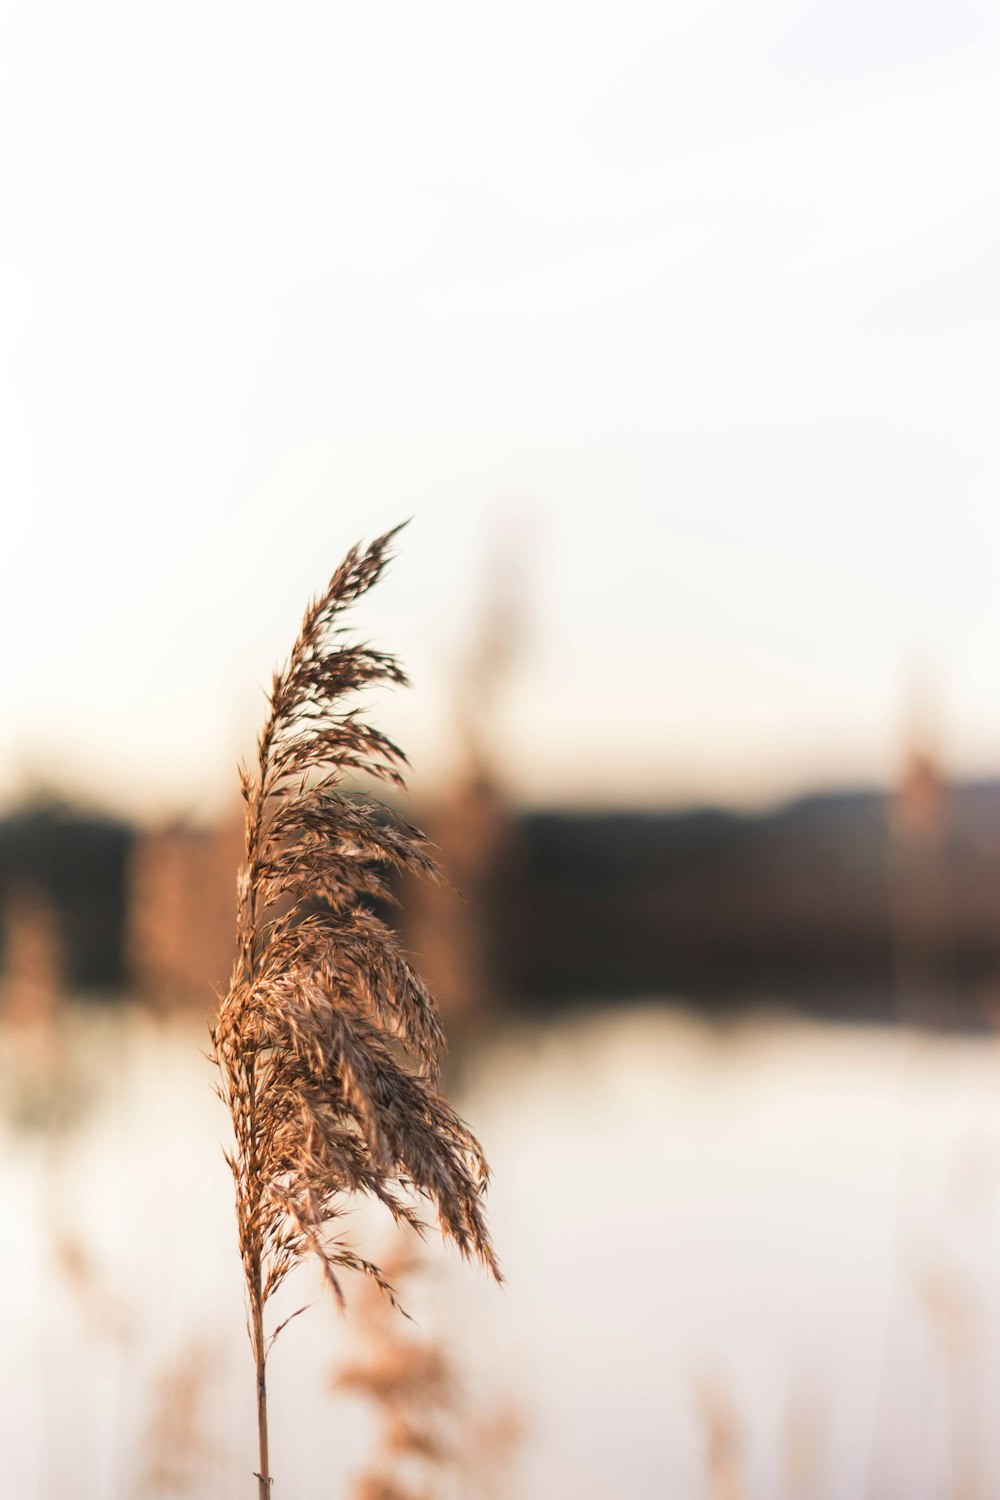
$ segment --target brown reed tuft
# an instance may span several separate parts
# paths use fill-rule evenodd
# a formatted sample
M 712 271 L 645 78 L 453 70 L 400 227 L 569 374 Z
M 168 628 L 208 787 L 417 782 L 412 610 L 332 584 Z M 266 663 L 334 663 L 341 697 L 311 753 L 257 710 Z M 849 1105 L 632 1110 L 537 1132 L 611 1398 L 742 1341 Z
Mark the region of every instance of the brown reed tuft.
M 162 1500 L 167 1496 L 188 1494 L 216 1457 L 215 1437 L 206 1409 L 207 1388 L 214 1374 L 215 1350 L 199 1338 L 185 1342 L 156 1373 L 152 1384 L 150 1406 L 143 1435 L 142 1458 L 138 1488 L 140 1494 Z
M 371 1281 L 359 1299 L 364 1349 L 338 1371 L 332 1387 L 367 1401 L 375 1410 L 379 1429 L 377 1449 L 366 1469 L 355 1477 L 349 1491 L 350 1500 L 427 1500 L 447 1486 L 448 1475 L 455 1469 L 466 1433 L 457 1427 L 459 1386 L 446 1350 L 432 1335 L 421 1334 L 412 1322 L 397 1318 Z M 409 1246 L 401 1246 L 388 1259 L 385 1267 L 395 1286 L 410 1281 L 422 1265 Z
M 390 872 L 438 876 L 424 836 L 376 803 L 351 800 L 344 792 L 344 776 L 361 772 L 401 788 L 406 757 L 387 737 L 363 722 L 350 700 L 358 691 L 380 683 L 407 684 L 396 658 L 351 640 L 343 615 L 383 574 L 398 527 L 362 550 L 352 547 L 323 594 L 309 606 L 286 666 L 274 675 L 255 769 L 241 768 L 241 787 L 246 806 L 246 860 L 238 882 L 237 954 L 230 986 L 212 1032 L 213 1055 L 221 1074 L 220 1093 L 231 1113 L 235 1144 L 228 1158 L 235 1182 L 238 1231 L 248 1298 L 248 1330 L 256 1367 L 260 1497 L 270 1488 L 265 1370 L 268 1352 L 283 1325 L 265 1333 L 265 1307 L 299 1259 L 314 1254 L 337 1300 L 343 1304 L 341 1271 L 360 1271 L 391 1296 L 388 1278 L 333 1229 L 354 1192 L 379 1200 L 399 1223 L 421 1230 L 420 1199 L 433 1206 L 443 1235 L 501 1279 L 482 1211 L 489 1171 L 479 1143 L 439 1092 L 439 1056 L 444 1041 L 433 1000 L 370 901 L 391 901 Z
M 440 1500 L 444 1495 L 485 1496 L 510 1494 L 510 1460 L 524 1433 L 520 1413 L 508 1404 L 483 1408 L 473 1400 L 469 1381 L 461 1378 L 457 1360 L 433 1317 L 426 1326 L 398 1317 L 371 1281 L 361 1290 L 356 1306 L 355 1336 L 358 1347 L 353 1357 L 341 1363 L 333 1379 L 333 1388 L 366 1402 L 376 1418 L 375 1444 L 364 1469 L 355 1476 L 348 1491 L 348 1500 Z M 408 1298 L 429 1270 L 422 1248 L 412 1235 L 398 1237 L 384 1264 L 395 1286 L 404 1286 Z

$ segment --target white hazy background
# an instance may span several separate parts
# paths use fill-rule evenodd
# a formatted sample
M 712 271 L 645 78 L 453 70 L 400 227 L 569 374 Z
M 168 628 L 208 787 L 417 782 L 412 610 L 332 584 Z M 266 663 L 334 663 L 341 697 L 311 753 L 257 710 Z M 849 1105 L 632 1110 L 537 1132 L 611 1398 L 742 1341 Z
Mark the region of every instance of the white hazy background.
M 127 810 L 218 805 L 259 715 L 259 692 L 302 610 L 349 542 L 415 515 L 392 576 L 364 610 L 365 630 L 406 657 L 419 689 L 387 716 L 428 780 L 447 766 L 450 674 L 498 556 L 524 598 L 526 645 L 496 735 L 512 792 L 528 800 L 761 799 L 812 783 L 891 778 L 914 696 L 931 697 L 952 768 L 978 774 L 1000 764 L 1000 633 L 997 468 L 1000 13 L 963 0 L 720 0 L 695 6 L 511 1 L 502 7 L 311 4 L 38 4 L 6 7 L 0 26 L 0 381 L 3 574 L 0 584 L 0 795 L 47 781 Z

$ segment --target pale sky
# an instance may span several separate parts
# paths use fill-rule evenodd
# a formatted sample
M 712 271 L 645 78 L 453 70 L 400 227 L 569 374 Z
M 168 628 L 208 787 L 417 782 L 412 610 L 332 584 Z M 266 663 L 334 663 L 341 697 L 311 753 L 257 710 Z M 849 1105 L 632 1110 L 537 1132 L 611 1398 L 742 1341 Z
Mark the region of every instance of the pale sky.
M 259 687 L 290 642 L 303 606 L 351 542 L 413 515 L 392 574 L 360 613 L 364 632 L 405 658 L 417 686 L 376 711 L 409 749 L 421 782 L 442 774 L 451 741 L 448 682 L 476 620 L 493 556 L 508 557 L 524 601 L 524 644 L 496 726 L 497 759 L 513 792 L 533 801 L 756 801 L 817 785 L 889 781 L 897 770 L 915 683 L 933 704 L 942 750 L 958 773 L 1000 771 L 1000 515 L 997 472 L 1000 381 L 1000 12 L 961 0 L 709 0 L 696 4 L 301 4 L 36 4 L 7 7 L 0 25 L 0 473 L 4 550 L 0 611 L 0 797 L 45 781 L 128 811 L 209 810 L 227 796 L 262 706 Z

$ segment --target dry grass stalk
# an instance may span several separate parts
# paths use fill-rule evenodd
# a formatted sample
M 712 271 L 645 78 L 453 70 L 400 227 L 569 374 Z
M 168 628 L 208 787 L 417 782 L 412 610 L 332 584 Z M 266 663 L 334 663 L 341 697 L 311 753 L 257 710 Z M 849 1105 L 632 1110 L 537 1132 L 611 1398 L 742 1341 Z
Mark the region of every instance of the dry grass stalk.
M 216 1449 L 206 1411 L 206 1388 L 214 1373 L 213 1349 L 199 1340 L 191 1340 L 158 1372 L 151 1392 L 152 1400 L 142 1445 L 143 1461 L 139 1493 L 160 1499 L 167 1495 L 188 1494 L 215 1456 Z
M 338 1367 L 332 1387 L 362 1399 L 373 1409 L 377 1423 L 373 1453 L 365 1469 L 356 1476 L 348 1493 L 349 1500 L 444 1500 L 445 1496 L 497 1495 L 507 1493 L 511 1456 L 523 1438 L 523 1420 L 510 1405 L 481 1411 L 470 1401 L 468 1382 L 461 1380 L 454 1355 L 440 1332 L 397 1316 L 373 1283 L 366 1283 L 352 1312 L 360 1315 L 356 1327 L 358 1353 Z M 399 1241 L 384 1265 L 395 1286 L 404 1286 L 407 1296 L 428 1270 L 421 1248 L 410 1235 Z
M 745 1500 L 747 1493 L 744 1462 L 742 1425 L 728 1385 L 723 1379 L 705 1374 L 696 1384 L 695 1390 L 698 1412 L 705 1439 L 707 1494 L 710 1500 Z
M 460 1435 L 454 1428 L 459 1387 L 445 1349 L 431 1336 L 420 1333 L 412 1322 L 404 1324 L 370 1282 L 359 1300 L 365 1351 L 340 1368 L 333 1387 L 369 1401 L 377 1414 L 379 1430 L 376 1453 L 369 1467 L 355 1478 L 350 1490 L 350 1500 L 426 1500 L 441 1493 L 448 1472 L 456 1467 Z M 404 1249 L 391 1256 L 385 1270 L 397 1286 L 420 1268 L 416 1257 Z
M 238 880 L 237 963 L 211 1037 L 236 1140 L 229 1160 L 235 1181 L 238 1228 L 248 1299 L 248 1329 L 256 1366 L 260 1497 L 268 1496 L 270 1483 L 265 1370 L 268 1352 L 282 1326 L 265 1333 L 265 1306 L 300 1258 L 314 1253 L 337 1300 L 343 1302 L 340 1272 L 358 1270 L 392 1295 L 384 1273 L 331 1230 L 353 1193 L 367 1194 L 385 1205 L 398 1223 L 420 1229 L 419 1199 L 433 1205 L 443 1235 L 500 1279 L 481 1206 L 489 1172 L 480 1145 L 439 1092 L 439 1054 L 444 1041 L 432 999 L 386 927 L 365 902 L 390 898 L 386 875 L 398 871 L 434 877 L 436 870 L 422 834 L 373 805 L 348 799 L 343 777 L 360 771 L 402 787 L 404 753 L 344 702 L 359 690 L 379 683 L 406 684 L 396 659 L 350 640 L 343 614 L 381 577 L 396 531 L 346 555 L 323 595 L 309 606 L 287 665 L 274 675 L 255 771 L 240 771 L 246 810 L 246 862 Z

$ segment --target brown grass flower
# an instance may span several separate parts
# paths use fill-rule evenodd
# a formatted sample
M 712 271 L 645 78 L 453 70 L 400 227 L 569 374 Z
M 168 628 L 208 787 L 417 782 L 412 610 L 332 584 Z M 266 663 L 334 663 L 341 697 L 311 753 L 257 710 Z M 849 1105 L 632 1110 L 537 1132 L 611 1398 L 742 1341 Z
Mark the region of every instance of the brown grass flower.
M 212 1031 L 213 1054 L 221 1074 L 220 1093 L 231 1114 L 235 1145 L 227 1157 L 235 1180 L 238 1232 L 248 1298 L 248 1329 L 257 1372 L 260 1497 L 270 1488 L 265 1370 L 268 1351 L 284 1324 L 265 1332 L 265 1307 L 299 1259 L 314 1254 L 337 1300 L 343 1302 L 341 1272 L 360 1271 L 392 1296 L 380 1267 L 361 1257 L 336 1226 L 352 1193 L 381 1201 L 398 1223 L 420 1229 L 420 1200 L 432 1205 L 443 1235 L 501 1279 L 482 1211 L 488 1168 L 479 1143 L 440 1093 L 439 1056 L 444 1041 L 432 998 L 370 902 L 392 900 L 387 877 L 396 871 L 437 878 L 425 837 L 379 804 L 348 798 L 343 779 L 360 771 L 401 788 L 406 758 L 396 745 L 362 720 L 353 695 L 378 683 L 407 683 L 395 658 L 352 640 L 343 616 L 383 573 L 398 527 L 362 550 L 352 547 L 323 592 L 308 608 L 287 665 L 274 676 L 255 769 L 241 768 L 241 787 L 246 806 L 246 859 L 238 884 L 237 954 L 230 986 Z

